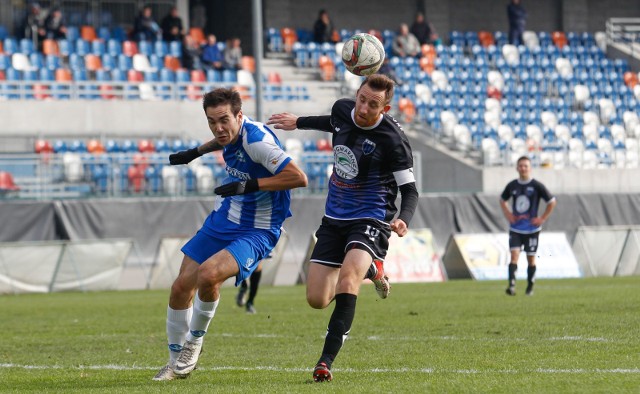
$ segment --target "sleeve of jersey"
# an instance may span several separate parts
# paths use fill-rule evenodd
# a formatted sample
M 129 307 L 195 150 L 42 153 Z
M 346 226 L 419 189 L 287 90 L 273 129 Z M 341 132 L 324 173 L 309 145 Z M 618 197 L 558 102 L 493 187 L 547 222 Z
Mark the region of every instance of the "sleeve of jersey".
M 264 138 L 260 141 L 258 141 L 248 144 L 247 149 L 246 147 L 247 152 L 253 161 L 260 164 L 273 174 L 278 174 L 291 161 L 291 157 L 285 152 L 278 145 L 269 134 L 265 134 Z
M 328 132 L 332 132 L 332 128 L 329 115 L 325 115 L 321 116 L 312 116 L 300 117 L 297 119 L 296 126 L 299 129 L 310 129 L 323 131 Z
M 413 157 L 411 148 L 406 138 L 402 138 L 401 142 L 395 147 L 393 154 L 393 162 L 391 167 L 393 172 L 394 177 L 398 186 L 413 182 L 415 183 L 415 179 L 413 167 Z
M 540 192 L 542 197 L 547 203 L 556 198 L 552 195 L 551 194 L 545 186 L 541 183 L 539 183 Z
M 509 191 L 510 182 L 505 188 L 500 196 L 502 201 L 508 201 L 510 197 L 510 189 Z

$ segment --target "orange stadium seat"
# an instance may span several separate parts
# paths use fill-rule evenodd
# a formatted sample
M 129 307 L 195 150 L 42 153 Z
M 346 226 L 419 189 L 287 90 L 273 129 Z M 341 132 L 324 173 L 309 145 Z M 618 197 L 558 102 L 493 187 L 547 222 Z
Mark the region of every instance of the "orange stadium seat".
M 480 43 L 483 47 L 487 47 L 491 45 L 495 45 L 495 41 L 492 33 L 488 31 L 478 31 L 478 36 Z
M 6 80 L 6 76 L 4 70 L 0 70 L 0 81 L 4 81 Z
M 173 71 L 176 71 L 181 68 L 181 64 L 179 58 L 172 56 L 167 55 L 164 59 L 164 66 L 169 69 Z
M 423 56 L 425 57 L 420 58 L 419 63 L 421 70 L 429 74 L 430 75 L 435 69 L 435 62 L 427 56 Z
M 404 97 L 399 99 L 398 107 L 403 116 L 405 122 L 412 122 L 416 114 L 416 110 L 415 105 L 409 98 Z
M 206 76 L 203 70 L 192 70 L 190 74 L 191 81 L 194 82 L 206 82 Z
M 129 191 L 135 193 L 139 193 L 143 190 L 144 173 L 144 169 L 137 165 L 135 165 L 128 168 L 127 174 L 129 183 Z
M 291 52 L 294 42 L 295 44 L 298 40 L 297 34 L 294 29 L 288 28 L 289 27 L 285 27 L 281 29 L 281 35 L 283 42 L 285 51 L 287 52 Z
M 43 100 L 48 98 L 51 96 L 46 92 L 49 90 L 49 86 L 47 85 L 37 83 L 39 84 L 33 84 L 34 98 L 38 100 Z
M 94 27 L 86 25 L 81 27 L 81 38 L 85 40 L 90 42 L 94 40 L 96 40 L 97 37 L 96 32 Z
M 0 54 L 3 54 L 4 52 L 3 47 L 3 43 L 1 39 L 0 42 Z
M 0 191 L 4 192 L 15 191 L 20 189 L 15 183 L 12 174 L 8 172 L 3 171 L 1 172 L 0 173 Z
M 327 81 L 331 81 L 335 79 L 335 66 L 331 58 L 323 55 L 319 57 L 318 63 L 320 70 L 322 80 Z
M 100 57 L 94 54 L 87 54 L 85 57 L 85 66 L 87 70 L 92 71 L 96 71 L 102 68 L 102 65 Z
M 206 38 L 202 29 L 203 28 L 197 27 L 193 27 L 189 29 L 189 34 L 199 45 L 203 45 L 206 44 Z
M 138 49 L 137 44 L 135 41 L 124 41 L 122 44 L 122 48 L 123 54 L 124 54 L 131 57 L 136 54 L 138 53 Z
M 379 30 L 374 29 L 370 29 L 368 32 L 368 34 L 372 35 L 380 40 L 381 43 L 385 41 L 384 40 L 382 34 Z M 337 42 L 341 41 L 339 36 L 338 35 L 338 39 L 334 41 Z
M 59 49 L 57 41 L 53 39 L 45 39 L 43 42 L 43 54 L 46 55 L 53 55 L 58 56 L 59 54 Z
M 113 86 L 107 84 L 103 84 L 99 86 L 100 96 L 104 99 L 110 100 L 111 99 L 115 98 L 115 95 L 111 93 L 113 90 Z
M 624 82 L 629 88 L 633 88 L 634 86 L 638 84 L 638 78 L 637 74 L 631 71 L 628 71 L 624 73 Z
M 60 68 L 55 70 L 55 80 L 59 82 L 68 82 L 73 80 L 71 71 L 68 69 Z
M 244 70 L 248 71 L 253 74 L 254 72 L 255 74 L 255 60 L 253 56 L 242 56 L 241 61 L 241 68 Z
M 150 140 L 146 139 L 142 139 L 138 141 L 138 151 L 144 153 L 146 153 L 155 152 L 155 148 L 153 144 Z
M 268 82 L 274 84 L 280 84 L 282 83 L 282 79 L 280 74 L 277 72 L 269 72 L 267 78 L 268 78 Z
M 90 153 L 95 154 L 104 153 L 105 149 L 103 145 L 100 141 L 96 139 L 91 139 L 87 144 L 87 151 Z
M 568 42 L 565 33 L 561 31 L 554 31 L 552 34 L 552 40 L 555 45 L 560 48 L 564 47 Z
M 53 153 L 54 151 L 52 144 L 47 140 L 41 139 L 39 139 L 35 141 L 34 148 L 35 153 L 41 154 L 42 153 Z
M 131 69 L 127 71 L 127 80 L 130 82 L 143 82 L 144 78 L 141 72 L 133 69 Z
M 202 87 L 190 84 L 187 87 L 187 95 L 188 99 L 193 100 L 200 100 L 202 97 Z

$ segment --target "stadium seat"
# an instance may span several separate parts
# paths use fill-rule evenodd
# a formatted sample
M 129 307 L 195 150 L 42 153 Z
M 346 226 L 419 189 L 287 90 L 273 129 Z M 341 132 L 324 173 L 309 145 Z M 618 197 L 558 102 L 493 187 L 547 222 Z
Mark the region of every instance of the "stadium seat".
M 17 191 L 21 189 L 17 186 L 11 173 L 6 171 L 0 171 L 0 193 L 5 194 Z
M 203 45 L 205 45 L 207 41 L 203 31 L 202 28 L 196 27 L 191 27 L 189 30 L 189 34 L 195 41 L 197 43 L 202 46 Z
M 132 57 L 136 54 L 138 54 L 138 47 L 136 42 L 134 41 L 124 41 L 122 44 L 122 53 L 127 56 Z
M 181 58 L 182 54 L 182 46 L 181 42 L 177 41 L 171 41 L 169 45 L 169 55 L 170 55 L 179 59 Z
M 80 29 L 80 37 L 84 40 L 91 42 L 97 39 L 97 35 L 94 27 L 93 26 L 83 25 Z
M 57 56 L 61 53 L 60 52 L 57 41 L 56 41 L 52 39 L 45 39 L 42 44 L 42 53 L 45 55 L 53 55 Z
M 167 55 L 164 58 L 164 67 L 165 67 L 173 71 L 176 71 L 181 68 L 180 58 L 168 55 Z
M 157 69 L 151 66 L 150 62 L 147 56 L 139 53 L 132 56 L 132 65 L 134 70 L 142 72 L 153 71 L 157 71 Z
M 144 55 L 148 57 L 154 52 L 153 49 L 153 45 L 150 41 L 142 40 L 138 42 L 138 53 Z
M 15 53 L 11 56 L 12 62 L 12 68 L 19 71 L 30 71 L 35 69 L 31 64 L 26 54 L 20 53 Z
M 85 56 L 85 68 L 89 71 L 96 71 L 102 69 L 102 63 L 100 57 L 94 54 L 89 54 Z
M 78 38 L 75 43 L 75 54 L 79 55 L 80 56 L 84 56 L 90 53 L 91 53 L 91 46 L 89 42 L 81 38 Z

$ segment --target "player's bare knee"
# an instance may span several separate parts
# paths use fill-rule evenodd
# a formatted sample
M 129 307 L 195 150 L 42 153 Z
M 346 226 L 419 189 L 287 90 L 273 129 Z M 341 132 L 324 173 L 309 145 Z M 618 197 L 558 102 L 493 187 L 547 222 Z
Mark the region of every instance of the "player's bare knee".
M 327 300 L 326 297 L 325 297 L 321 295 L 307 294 L 307 301 L 309 305 L 310 306 L 315 309 L 323 309 L 327 307 L 331 300 Z

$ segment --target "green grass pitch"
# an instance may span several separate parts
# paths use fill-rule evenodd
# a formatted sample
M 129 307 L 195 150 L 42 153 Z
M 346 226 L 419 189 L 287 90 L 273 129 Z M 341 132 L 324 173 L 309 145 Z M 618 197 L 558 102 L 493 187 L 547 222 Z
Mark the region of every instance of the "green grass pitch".
M 212 392 L 273 393 L 334 392 L 347 393 L 419 393 L 428 392 L 469 393 L 640 393 L 640 277 L 565 280 L 539 280 L 534 297 L 523 296 L 525 284 L 520 282 L 516 298 L 504 295 L 505 282 L 454 281 L 434 284 L 394 284 L 389 299 L 379 300 L 371 284 L 362 287 L 352 331 L 333 367 L 334 381 L 319 384 L 311 382 L 311 371 L 322 349 L 324 334 L 333 306 L 319 312 L 306 305 L 304 287 L 262 287 L 256 300 L 257 315 L 248 315 L 234 304 L 235 288 L 223 288 L 221 303 L 207 335 L 198 368 L 188 379 L 156 383 L 150 380 L 167 359 L 165 322 L 168 291 L 142 291 L 13 295 L 0 296 L 0 392 L 125 393 L 149 392 L 196 393 Z

